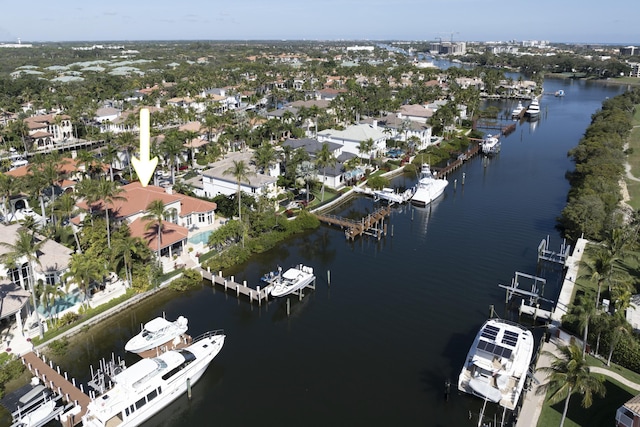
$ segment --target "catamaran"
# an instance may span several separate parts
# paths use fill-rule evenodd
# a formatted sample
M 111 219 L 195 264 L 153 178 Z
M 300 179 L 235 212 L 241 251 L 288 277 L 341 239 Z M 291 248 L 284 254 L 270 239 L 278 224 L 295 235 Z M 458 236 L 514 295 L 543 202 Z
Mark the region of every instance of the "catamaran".
M 520 325 L 509 321 L 498 319 L 488 319 L 478 333 L 469 351 L 463 367 L 459 376 L 458 387 L 460 391 L 478 396 L 488 401 L 496 403 L 509 410 L 515 409 L 525 383 L 534 348 L 534 342 L 532 333 Z

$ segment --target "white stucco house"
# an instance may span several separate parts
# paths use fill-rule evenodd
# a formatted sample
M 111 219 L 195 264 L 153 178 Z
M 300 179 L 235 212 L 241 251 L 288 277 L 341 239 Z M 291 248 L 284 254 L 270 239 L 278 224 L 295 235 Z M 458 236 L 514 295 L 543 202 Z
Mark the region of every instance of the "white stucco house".
M 367 159 L 384 155 L 386 151 L 386 140 L 388 136 L 377 124 L 377 120 L 370 124 L 358 124 L 350 126 L 343 130 L 328 129 L 318 132 L 317 138 L 320 143 L 327 142 L 331 142 L 336 143 L 342 146 L 342 151 L 354 154 L 360 158 Z M 370 139 L 374 142 L 370 151 L 364 153 L 360 151 L 360 143 Z
M 62 275 L 68 271 L 72 250 L 52 240 L 46 239 L 37 254 L 39 262 L 30 265 L 26 257 L 21 257 L 10 263 L 6 262 L 0 262 L 0 319 L 8 318 L 15 315 L 18 330 L 22 331 L 25 321 L 33 312 L 30 295 L 35 283 L 40 281 L 44 284 L 58 286 L 62 284 Z M 18 231 L 22 226 L 18 224 L 5 225 L 0 223 L 0 242 L 13 245 L 18 237 Z M 4 245 L 0 245 L 0 260 L 12 250 Z M 44 239 L 36 235 L 36 241 Z
M 244 151 L 242 152 L 235 152 L 227 154 L 225 158 L 213 164 L 207 169 L 202 172 L 202 183 L 203 191 L 205 196 L 211 198 L 221 194 L 228 196 L 235 194 L 237 192 L 238 184 L 235 177 L 230 174 L 225 174 L 226 171 L 233 167 L 233 162 L 244 161 L 252 175 L 240 183 L 241 191 L 254 196 L 258 196 L 263 195 L 269 197 L 274 197 L 277 193 L 277 178 L 280 173 L 279 164 L 273 165 L 269 170 L 264 173 L 258 173 L 252 163 L 253 151 Z

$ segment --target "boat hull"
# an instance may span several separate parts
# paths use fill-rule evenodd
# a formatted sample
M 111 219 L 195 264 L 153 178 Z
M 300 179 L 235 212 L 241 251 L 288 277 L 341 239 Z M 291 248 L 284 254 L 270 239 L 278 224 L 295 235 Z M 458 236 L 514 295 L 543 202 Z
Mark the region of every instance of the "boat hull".
M 117 376 L 115 387 L 91 401 L 87 414 L 82 419 L 84 426 L 93 427 L 103 427 L 114 425 L 121 427 L 130 427 L 137 426 L 151 418 L 175 400 L 181 396 L 202 377 L 209 365 L 221 350 L 225 339 L 225 335 L 207 335 L 197 343 L 187 348 L 190 353 L 198 355 L 196 359 L 189 363 L 183 368 L 173 368 L 178 370 L 175 374 L 171 371 L 161 376 L 163 380 L 157 379 L 151 380 L 138 386 L 123 377 L 123 384 L 118 383 L 119 376 L 125 374 L 127 370 Z M 162 390 L 149 399 L 149 393 L 155 390 Z M 166 356 L 176 357 L 177 352 L 166 353 Z M 144 378 L 136 382 L 145 381 Z

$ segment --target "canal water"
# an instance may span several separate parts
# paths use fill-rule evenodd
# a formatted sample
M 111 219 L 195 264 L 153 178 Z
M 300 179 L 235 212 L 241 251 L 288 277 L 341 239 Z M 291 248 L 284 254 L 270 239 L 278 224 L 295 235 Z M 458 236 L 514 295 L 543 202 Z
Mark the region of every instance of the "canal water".
M 494 305 L 499 316 L 518 319 L 505 310 L 505 294 L 498 284 L 509 284 L 516 271 L 549 277 L 544 294 L 558 293 L 560 273 L 536 269 L 536 249 L 541 240 L 549 236 L 551 249 L 558 250 L 562 240 L 555 227 L 569 188 L 564 174 L 573 167 L 566 152 L 577 144 L 603 100 L 621 93 L 627 88 L 565 80 L 545 80 L 544 87 L 547 94 L 563 88 L 566 97 L 542 96 L 542 115 L 536 123 L 520 122 L 514 132 L 503 140 L 501 154 L 491 159 L 474 158 L 450 176 L 446 194 L 429 209 L 395 208 L 388 222 L 388 235 L 379 241 L 366 237 L 347 242 L 341 230 L 326 227 L 287 242 L 224 275 L 256 284 L 262 274 L 281 265 L 285 269 L 300 262 L 313 267 L 318 277 L 316 291 L 306 291 L 303 301 L 292 299 L 289 317 L 284 300 L 276 300 L 260 307 L 205 284 L 199 289 L 180 294 L 164 292 L 78 336 L 71 350 L 58 362 L 77 378 L 88 379 L 89 365 L 112 354 L 123 356 L 124 343 L 139 330 L 140 324 L 164 313 L 171 320 L 183 315 L 189 319 L 189 332 L 194 336 L 212 329 L 224 328 L 227 336 L 224 348 L 194 388 L 190 402 L 185 395 L 144 425 L 153 426 L 239 426 L 262 425 L 295 426 L 388 426 L 477 426 L 482 400 L 456 392 L 457 377 L 474 336 Z M 333 213 L 358 218 L 375 209 L 372 199 L 357 198 L 343 204 Z M 392 181 L 398 187 L 414 185 L 417 177 L 401 176 Z M 496 104 L 509 113 L 515 106 L 515 101 Z M 491 421 L 498 409 L 489 405 L 486 414 Z M 445 381 L 452 382 L 450 394 L 445 397 Z M 131 364 L 137 358 L 125 356 Z M 534 329 L 539 338 L 542 330 Z

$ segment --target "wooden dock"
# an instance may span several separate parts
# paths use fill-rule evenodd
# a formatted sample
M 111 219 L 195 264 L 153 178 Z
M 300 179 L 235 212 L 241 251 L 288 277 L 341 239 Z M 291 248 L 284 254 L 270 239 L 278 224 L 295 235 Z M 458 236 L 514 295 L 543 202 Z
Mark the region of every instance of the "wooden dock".
M 391 214 L 391 206 L 385 206 L 380 208 L 358 221 L 345 218 L 333 215 L 316 215 L 318 220 L 327 224 L 338 226 L 345 231 L 345 238 L 352 240 L 361 235 L 365 234 L 377 237 L 378 240 L 387 233 L 387 227 L 383 219 Z
M 260 306 L 263 300 L 268 302 L 269 292 L 272 285 L 268 285 L 263 288 L 259 286 L 255 289 L 248 287 L 246 281 L 242 284 L 235 282 L 233 275 L 230 279 L 225 279 L 220 271 L 218 275 L 207 270 L 201 269 L 200 270 L 202 277 L 211 281 L 214 286 L 222 286 L 227 291 L 235 292 L 237 297 L 241 295 L 247 296 L 251 302 L 256 301 Z
M 61 415 L 61 422 L 64 427 L 71 427 L 80 424 L 82 416 L 86 413 L 90 398 L 83 390 L 75 385 L 75 379 L 69 380 L 66 372 L 61 373 L 59 366 L 55 367 L 52 361 L 47 362 L 45 356 L 37 354 L 34 352 L 29 352 L 21 357 L 22 362 L 32 374 L 40 379 L 44 385 L 50 389 L 55 393 L 61 396 L 64 401 L 73 405 L 72 409 L 66 413 Z
M 437 172 L 437 177 L 445 177 L 451 172 L 461 167 L 463 163 L 475 156 L 481 152 L 481 140 L 474 139 L 470 138 L 474 142 L 470 148 L 465 152 L 460 154 L 457 159 L 451 162 L 445 166 L 440 168 L 432 167 L 433 171 Z

